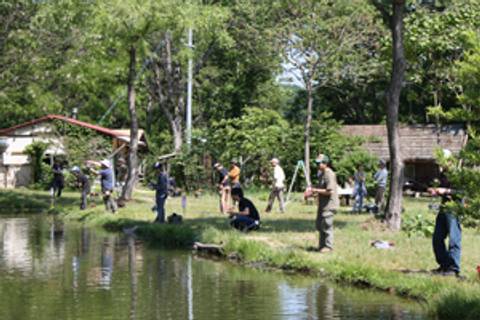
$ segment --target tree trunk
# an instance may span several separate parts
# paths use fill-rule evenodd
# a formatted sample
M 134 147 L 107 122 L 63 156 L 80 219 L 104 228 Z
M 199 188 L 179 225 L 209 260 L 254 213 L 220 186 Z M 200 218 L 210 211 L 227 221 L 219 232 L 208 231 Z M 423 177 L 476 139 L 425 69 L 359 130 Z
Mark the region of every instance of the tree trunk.
M 406 63 L 405 60 L 403 42 L 403 13 L 405 1 L 398 0 L 393 2 L 393 13 L 390 23 L 393 41 L 393 65 L 391 81 L 387 94 L 387 127 L 391 168 L 389 194 L 388 203 L 386 210 L 386 222 L 391 230 L 399 231 L 401 227 L 402 200 L 403 196 L 402 192 L 404 173 L 404 166 L 401 151 L 401 143 L 399 133 L 399 125 L 398 120 L 400 95 L 404 78 L 405 68 Z
M 304 128 L 304 161 L 306 173 L 307 175 L 306 179 L 308 185 L 311 185 L 310 172 L 310 132 L 312 120 L 313 106 L 313 90 L 311 81 L 307 81 L 306 85 L 307 93 L 307 111 L 306 120 Z
M 127 90 L 128 92 L 128 106 L 130 118 L 130 141 L 127 164 L 128 168 L 127 179 L 122 191 L 121 200 L 127 201 L 131 199 L 134 188 L 137 181 L 138 173 L 138 157 L 137 153 L 138 149 L 138 122 L 135 103 L 136 96 L 135 89 L 136 67 L 136 49 L 134 45 L 132 45 L 129 50 L 130 59 Z

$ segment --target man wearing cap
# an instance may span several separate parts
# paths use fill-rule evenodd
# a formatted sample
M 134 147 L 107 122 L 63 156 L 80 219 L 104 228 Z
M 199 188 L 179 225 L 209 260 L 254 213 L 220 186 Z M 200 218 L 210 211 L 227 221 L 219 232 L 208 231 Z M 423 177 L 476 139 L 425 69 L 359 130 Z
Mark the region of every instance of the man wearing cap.
M 270 162 L 274 169 L 272 190 L 269 197 L 268 204 L 266 210 L 267 213 L 271 212 L 275 198 L 278 198 L 281 213 L 284 213 L 284 203 L 283 194 L 284 188 L 285 174 L 283 170 L 279 164 L 279 159 L 273 158 Z
M 83 174 L 78 166 L 74 166 L 71 170 L 72 174 L 73 173 L 77 180 L 77 186 L 80 188 L 81 192 L 81 201 L 80 210 L 85 210 L 87 206 L 87 198 L 90 193 L 90 183 L 87 177 L 84 173 Z
M 318 195 L 318 207 L 316 223 L 316 228 L 319 232 L 319 251 L 322 253 L 326 253 L 333 250 L 333 217 L 340 204 L 338 194 L 338 188 L 336 175 L 330 166 L 330 160 L 328 156 L 321 153 L 315 160 L 318 166 L 318 171 L 319 185 L 315 188 L 310 187 L 306 190 L 312 193 Z
M 225 213 L 226 211 L 229 207 L 230 187 L 228 183 L 228 178 L 229 178 L 227 169 L 223 167 L 223 165 L 217 162 L 218 163 L 215 163 L 214 167 L 217 171 L 219 175 L 218 185 L 218 189 L 220 193 L 220 209 L 221 213 Z
M 376 207 L 379 211 L 383 210 L 383 205 L 384 195 L 386 188 L 388 176 L 388 172 L 386 168 L 386 163 L 384 160 L 380 160 L 378 166 L 379 164 L 379 168 L 377 172 L 375 173 L 374 178 L 376 186 L 375 203 Z
M 156 204 L 157 216 L 154 222 L 157 223 L 165 223 L 165 203 L 168 195 L 169 179 L 166 171 L 165 170 L 165 164 L 158 162 L 153 166 L 158 172 L 158 178 L 156 186 L 155 184 L 156 194 Z
M 95 174 L 100 175 L 101 181 L 101 187 L 103 196 L 103 200 L 107 211 L 112 211 L 112 213 L 116 213 L 117 209 L 117 205 L 114 199 L 113 200 L 114 179 L 113 171 L 109 160 L 105 159 L 99 162 L 92 161 L 88 161 L 96 165 L 100 164 L 101 170 L 99 171 L 92 170 Z

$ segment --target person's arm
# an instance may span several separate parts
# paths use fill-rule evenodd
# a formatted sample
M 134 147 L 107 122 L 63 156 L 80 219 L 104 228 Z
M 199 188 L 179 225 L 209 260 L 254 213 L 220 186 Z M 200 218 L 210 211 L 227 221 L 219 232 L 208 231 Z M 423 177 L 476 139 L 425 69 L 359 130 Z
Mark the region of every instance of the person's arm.
M 228 212 L 230 216 L 237 215 L 248 216 L 250 214 L 250 210 L 249 210 L 248 206 L 245 206 L 245 208 L 241 209 L 239 204 L 239 210 L 240 211 L 236 212 L 233 207 L 231 210 L 228 211 Z
M 444 187 L 430 187 L 432 188 L 428 188 L 428 192 L 433 196 L 440 195 L 438 196 L 447 195 L 451 195 L 455 193 L 455 192 L 453 189 Z

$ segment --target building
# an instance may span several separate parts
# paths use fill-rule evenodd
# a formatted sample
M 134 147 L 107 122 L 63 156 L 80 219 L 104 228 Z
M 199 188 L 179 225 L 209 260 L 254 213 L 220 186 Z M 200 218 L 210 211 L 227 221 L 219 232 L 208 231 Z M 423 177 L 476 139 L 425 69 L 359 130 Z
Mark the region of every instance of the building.
M 10 188 L 24 186 L 28 185 L 32 182 L 33 174 L 30 157 L 25 152 L 26 147 L 32 143 L 38 141 L 45 142 L 49 144 L 48 148 L 45 153 L 45 161 L 52 164 L 55 158 L 66 153 L 62 142 L 62 138 L 55 133 L 53 121 L 62 121 L 77 126 L 87 128 L 112 139 L 112 148 L 113 152 L 112 157 L 115 155 L 118 157 L 126 154 L 130 140 L 130 130 L 118 130 L 106 128 L 60 115 L 48 115 L 43 117 L 5 129 L 0 129 L 0 188 Z M 143 130 L 139 130 L 139 147 L 144 150 L 148 148 Z
M 458 124 L 439 126 L 432 124 L 424 125 L 405 125 L 400 127 L 401 152 L 405 163 L 405 181 L 416 185 L 420 190 L 430 185 L 434 179 L 438 177 L 439 171 L 435 156 L 437 149 L 448 149 L 454 154 L 458 154 L 466 143 L 468 138 L 464 125 Z M 387 130 L 385 125 L 347 125 L 342 128 L 342 132 L 349 136 L 355 136 L 364 138 L 363 146 L 367 151 L 381 159 L 389 162 L 389 152 L 388 145 Z

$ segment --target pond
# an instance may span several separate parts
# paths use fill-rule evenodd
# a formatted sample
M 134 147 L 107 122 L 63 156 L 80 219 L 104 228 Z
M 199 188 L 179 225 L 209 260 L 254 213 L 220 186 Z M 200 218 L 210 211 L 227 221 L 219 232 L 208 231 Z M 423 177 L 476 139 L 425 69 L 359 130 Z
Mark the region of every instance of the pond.
M 317 278 L 292 276 L 277 272 L 268 272 L 201 258 L 184 251 L 163 250 L 146 245 L 132 236 L 112 234 L 101 230 L 63 224 L 50 216 L 37 215 L 29 217 L 0 217 L 0 319 L 16 320 L 71 319 L 213 319 L 427 319 L 426 315 L 418 304 L 385 294 L 335 285 Z

